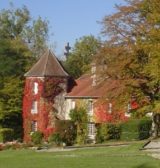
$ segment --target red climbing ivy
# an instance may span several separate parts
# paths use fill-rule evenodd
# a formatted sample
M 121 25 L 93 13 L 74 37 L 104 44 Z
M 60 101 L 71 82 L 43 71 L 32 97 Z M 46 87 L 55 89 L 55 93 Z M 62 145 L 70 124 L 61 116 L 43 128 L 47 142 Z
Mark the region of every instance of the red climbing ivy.
M 95 110 L 94 117 L 95 115 L 95 121 L 98 123 L 106 123 L 104 122 L 111 123 L 123 122 L 126 121 L 128 119 L 125 115 L 123 111 L 117 111 L 119 112 L 115 111 L 111 112 L 113 113 L 109 113 L 105 105 L 99 105 Z
M 64 79 L 63 78 L 53 77 L 55 78 L 51 77 L 46 77 L 44 81 L 44 88 L 42 93 L 42 97 L 46 98 L 48 102 L 49 101 L 54 102 L 54 98 L 58 95 L 64 90 L 61 85 L 62 84 L 64 83 Z
M 55 97 L 63 91 L 63 88 L 60 86 L 65 82 L 64 80 L 60 78 L 46 77 L 45 79 L 43 78 L 27 78 L 25 84 L 24 94 L 23 101 L 23 117 L 24 137 L 24 141 L 28 142 L 30 139 L 31 125 L 32 121 L 38 121 L 38 125 L 37 127 L 39 131 L 43 132 L 45 138 L 46 140 L 48 136 L 53 133 L 55 129 L 49 124 L 52 123 L 48 121 L 50 120 L 49 114 L 52 109 L 53 109 L 54 99 Z M 31 113 L 32 103 L 33 101 L 37 101 L 38 103 L 38 112 L 37 114 L 33 114 Z M 33 90 L 34 82 L 37 82 L 38 84 L 38 93 L 36 94 L 34 94 Z

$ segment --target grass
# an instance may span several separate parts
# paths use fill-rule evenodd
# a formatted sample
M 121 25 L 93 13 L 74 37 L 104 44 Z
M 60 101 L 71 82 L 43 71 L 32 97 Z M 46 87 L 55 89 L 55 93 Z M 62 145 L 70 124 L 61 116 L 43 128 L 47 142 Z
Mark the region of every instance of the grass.
M 78 149 L 73 151 L 53 152 L 52 153 L 46 152 L 37 152 L 30 150 L 22 149 L 24 150 L 11 150 L 1 151 L 0 154 L 0 168 L 159 168 L 160 166 L 160 160 L 155 159 L 147 155 L 147 153 L 143 151 L 139 151 L 139 149 L 142 145 L 142 143 L 137 143 L 126 146 L 110 147 L 93 148 L 87 149 Z

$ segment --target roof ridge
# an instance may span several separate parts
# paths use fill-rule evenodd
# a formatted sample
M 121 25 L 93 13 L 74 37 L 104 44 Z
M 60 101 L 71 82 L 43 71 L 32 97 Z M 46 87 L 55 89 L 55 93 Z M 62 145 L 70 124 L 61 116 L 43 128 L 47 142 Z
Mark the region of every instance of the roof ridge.
M 44 53 L 44 56 L 46 56 L 45 54 L 48 53 L 47 54 L 47 58 L 44 66 L 44 70 L 42 74 L 43 74 L 44 77 L 45 75 L 45 74 L 48 62 L 49 54 L 49 48 L 46 52 L 46 53 Z

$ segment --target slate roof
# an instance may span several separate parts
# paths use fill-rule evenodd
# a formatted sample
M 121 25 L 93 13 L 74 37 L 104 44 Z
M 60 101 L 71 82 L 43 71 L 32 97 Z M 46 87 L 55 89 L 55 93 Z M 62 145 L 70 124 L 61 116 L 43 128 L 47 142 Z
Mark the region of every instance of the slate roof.
M 66 72 L 61 64 L 54 54 L 49 50 L 48 50 L 43 54 L 45 55 L 42 55 L 38 61 L 25 75 L 27 77 L 41 77 L 48 76 L 63 77 L 67 77 L 69 76 L 67 72 Z

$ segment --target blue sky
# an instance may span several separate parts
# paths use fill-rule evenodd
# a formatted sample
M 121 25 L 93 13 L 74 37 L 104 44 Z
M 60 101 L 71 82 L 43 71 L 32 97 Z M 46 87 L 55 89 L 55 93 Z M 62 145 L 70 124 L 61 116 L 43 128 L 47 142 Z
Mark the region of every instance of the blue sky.
M 97 21 L 101 21 L 105 15 L 109 15 L 115 11 L 115 9 L 114 5 L 117 4 L 122 4 L 124 0 L 0 0 L 0 10 L 2 9 L 6 9 L 9 7 L 9 3 L 11 2 L 13 3 L 15 7 L 22 7 L 22 5 L 26 5 L 30 12 L 32 17 L 36 18 L 39 16 L 43 17 L 41 18 L 46 18 L 49 22 L 50 30 L 50 34 L 53 33 L 53 34 L 50 38 L 50 43 L 56 45 L 55 50 L 56 54 L 61 57 L 63 56 L 64 46 L 68 41 L 72 47 L 73 46 L 75 42 L 75 40 L 85 35 L 91 35 L 91 34 L 97 37 L 100 36 L 100 32 L 102 27 L 101 25 L 97 23 Z

